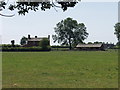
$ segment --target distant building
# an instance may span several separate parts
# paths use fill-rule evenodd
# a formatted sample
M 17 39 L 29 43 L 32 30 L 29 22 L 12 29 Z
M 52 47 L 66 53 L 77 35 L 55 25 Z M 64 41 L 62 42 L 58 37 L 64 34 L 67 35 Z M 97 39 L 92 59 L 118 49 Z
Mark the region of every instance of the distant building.
M 26 47 L 39 46 L 40 46 L 40 41 L 44 39 L 42 38 L 45 38 L 49 40 L 50 43 L 50 35 L 47 36 L 49 37 L 40 37 L 34 36 L 36 37 L 30 37 L 32 36 L 28 35 L 27 44 L 23 46 Z
M 102 44 L 79 44 L 75 47 L 79 50 L 105 50 L 104 45 Z

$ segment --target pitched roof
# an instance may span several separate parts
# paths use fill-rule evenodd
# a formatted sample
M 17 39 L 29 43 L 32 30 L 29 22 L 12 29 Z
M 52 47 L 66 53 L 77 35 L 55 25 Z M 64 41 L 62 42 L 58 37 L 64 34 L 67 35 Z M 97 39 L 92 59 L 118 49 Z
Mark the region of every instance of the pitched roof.
M 103 45 L 101 44 L 79 44 L 75 47 L 101 47 Z
M 31 38 L 27 40 L 29 41 L 40 41 L 44 38 L 47 38 L 45 37 L 41 38 Z

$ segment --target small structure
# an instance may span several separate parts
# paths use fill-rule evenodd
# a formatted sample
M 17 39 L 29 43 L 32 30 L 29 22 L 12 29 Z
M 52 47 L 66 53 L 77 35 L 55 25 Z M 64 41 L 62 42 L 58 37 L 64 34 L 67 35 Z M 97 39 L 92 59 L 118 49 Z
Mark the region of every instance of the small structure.
M 34 36 L 36 37 L 30 37 L 30 35 L 28 35 L 27 44 L 23 46 L 26 47 L 39 46 L 40 46 L 40 41 L 44 39 L 42 38 L 45 38 L 49 40 L 50 42 L 50 35 L 47 36 L 49 37 L 40 37 Z
M 90 51 L 95 50 L 105 50 L 104 45 L 102 44 L 79 44 L 75 47 L 79 50 L 92 50 Z

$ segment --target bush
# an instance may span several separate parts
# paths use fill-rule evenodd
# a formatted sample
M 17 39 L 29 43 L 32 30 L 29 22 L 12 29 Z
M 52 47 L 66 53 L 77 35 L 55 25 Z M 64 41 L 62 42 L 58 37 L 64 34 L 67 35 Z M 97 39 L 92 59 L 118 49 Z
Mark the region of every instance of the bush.
M 40 42 L 40 47 L 41 45 L 42 50 L 46 50 L 50 49 L 50 42 L 47 38 L 43 38 Z
M 114 49 L 120 49 L 120 46 L 117 45 L 112 48 Z

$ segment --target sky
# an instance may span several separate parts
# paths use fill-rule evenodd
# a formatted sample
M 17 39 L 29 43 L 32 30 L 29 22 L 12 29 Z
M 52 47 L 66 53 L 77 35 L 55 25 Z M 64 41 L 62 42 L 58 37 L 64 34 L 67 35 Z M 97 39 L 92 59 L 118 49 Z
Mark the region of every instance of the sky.
M 114 26 L 118 21 L 118 2 L 79 2 L 74 8 L 70 8 L 66 11 L 64 12 L 60 9 L 56 8 L 57 10 L 57 11 L 53 8 L 49 9 L 51 10 L 42 11 L 40 10 L 36 12 L 30 11 L 30 13 L 29 13 L 24 16 L 19 16 L 16 11 L 12 12 L 10 12 L 7 10 L 3 13 L 11 14 L 15 14 L 15 16 L 13 17 L 0 17 L 0 36 L 2 36 L 2 43 L 5 44 L 10 44 L 11 42 L 11 40 L 16 40 L 15 41 L 16 44 L 20 44 L 20 39 L 24 36 L 25 36 L 27 37 L 29 33 L 31 36 L 32 37 L 36 36 L 41 37 L 46 37 L 49 35 L 51 36 L 50 39 L 51 37 L 50 41 L 51 45 L 57 45 L 57 43 L 53 43 L 52 37 L 52 35 L 56 33 L 54 33 L 54 28 L 58 22 L 69 17 L 73 18 L 73 19 L 78 21 L 78 23 L 84 23 L 87 28 L 87 31 L 89 34 L 88 38 L 83 42 L 93 42 L 97 41 L 104 42 L 116 43 L 117 41 L 117 39 L 115 35 L 114 34 Z

